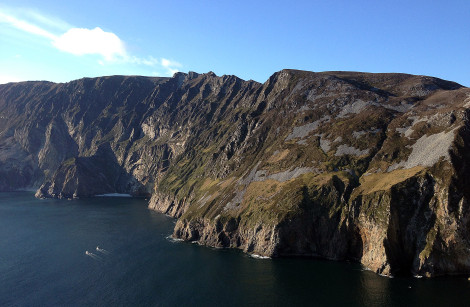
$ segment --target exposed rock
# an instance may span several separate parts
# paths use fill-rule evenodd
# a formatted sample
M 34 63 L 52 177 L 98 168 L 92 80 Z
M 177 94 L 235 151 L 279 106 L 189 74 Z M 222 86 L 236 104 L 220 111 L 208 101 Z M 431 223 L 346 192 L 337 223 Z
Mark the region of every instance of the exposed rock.
M 342 144 L 338 146 L 336 151 L 335 156 L 352 155 L 356 156 L 360 156 L 367 155 L 369 152 L 369 148 L 362 150 Z
M 78 80 L 67 83 L 29 82 L 0 85 L 0 191 L 39 186 L 37 197 L 86 197 L 107 193 L 127 193 L 137 196 L 151 195 L 149 208 L 178 218 L 174 231 L 174 237 L 218 247 L 232 247 L 263 256 L 282 256 L 299 255 L 358 261 L 371 270 L 384 275 L 407 274 L 429 276 L 449 274 L 470 274 L 470 169 L 470 90 L 455 83 L 430 77 L 401 74 L 373 74 L 349 72 L 312 72 L 284 70 L 273 75 L 264 84 L 216 74 L 178 73 L 171 78 L 154 78 L 117 76 Z

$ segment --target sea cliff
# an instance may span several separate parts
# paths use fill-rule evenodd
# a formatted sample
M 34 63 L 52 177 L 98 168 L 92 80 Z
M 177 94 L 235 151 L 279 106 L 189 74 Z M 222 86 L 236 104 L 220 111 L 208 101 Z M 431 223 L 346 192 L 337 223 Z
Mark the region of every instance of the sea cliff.
M 264 84 L 216 74 L 178 73 L 171 78 L 119 76 L 81 79 L 67 83 L 27 82 L 0 85 L 0 191 L 37 187 L 36 197 L 76 198 L 108 193 L 122 193 L 150 197 L 149 208 L 177 218 L 173 236 L 211 246 L 239 248 L 247 252 L 270 257 L 293 256 L 309 256 L 361 262 L 367 268 L 383 275 L 413 275 L 432 276 L 470 273 L 470 229 L 469 196 L 470 132 L 469 128 L 470 90 L 456 83 L 431 77 L 402 74 L 378 74 L 351 72 L 312 72 L 293 70 L 284 70 L 274 74 Z

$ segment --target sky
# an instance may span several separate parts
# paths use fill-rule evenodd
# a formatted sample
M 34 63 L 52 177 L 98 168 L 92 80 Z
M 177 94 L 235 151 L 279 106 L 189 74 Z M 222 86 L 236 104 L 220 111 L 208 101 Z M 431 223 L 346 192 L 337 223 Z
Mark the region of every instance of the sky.
M 170 76 L 179 71 L 214 72 L 218 75 L 235 75 L 243 79 L 264 82 L 275 72 L 286 68 L 313 71 L 337 71 L 396 72 L 435 76 L 470 86 L 470 0 L 429 1 L 413 0 L 380 1 L 350 0 L 271 1 L 175 0 L 158 1 L 82 0 L 78 1 L 36 0 L 3 0 L 0 4 L 0 83 L 33 80 L 64 82 L 85 77 L 116 75 Z

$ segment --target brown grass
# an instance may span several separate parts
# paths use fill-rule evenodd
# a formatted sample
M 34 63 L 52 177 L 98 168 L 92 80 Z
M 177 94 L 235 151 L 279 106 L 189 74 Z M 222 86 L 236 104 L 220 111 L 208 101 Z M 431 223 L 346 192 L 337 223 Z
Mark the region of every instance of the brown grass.
M 354 195 L 362 194 L 364 195 L 373 193 L 378 191 L 387 190 L 398 183 L 402 182 L 422 171 L 425 168 L 421 166 L 417 166 L 409 169 L 400 169 L 387 173 L 378 173 L 374 174 L 364 175 L 360 178 L 360 186 L 356 189 Z
M 286 158 L 288 155 L 290 151 L 287 149 L 284 150 L 280 152 L 275 155 L 272 156 L 266 161 L 270 163 L 275 163 Z

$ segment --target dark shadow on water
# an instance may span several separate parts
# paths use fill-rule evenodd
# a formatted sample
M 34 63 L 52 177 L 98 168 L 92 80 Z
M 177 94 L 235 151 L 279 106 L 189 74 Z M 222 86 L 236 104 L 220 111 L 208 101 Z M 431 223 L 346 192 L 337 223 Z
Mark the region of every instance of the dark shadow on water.
M 291 306 L 411 306 L 443 305 L 464 306 L 470 301 L 470 282 L 462 278 L 438 278 L 429 280 L 409 278 L 386 278 L 364 270 L 359 264 L 312 259 L 255 259 L 237 250 L 215 249 L 183 242 L 175 243 L 166 238 L 173 232 L 174 220 L 166 216 L 148 210 L 146 201 L 140 199 L 112 198 L 85 199 L 76 201 L 56 200 L 36 200 L 32 193 L 0 193 L 0 301 L 0 306 L 19 305 L 60 305 L 79 306 L 88 305 L 111 306 Z M 100 257 L 100 262 L 86 255 L 86 250 Z M 106 254 L 96 251 L 97 246 L 110 253 Z

